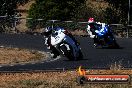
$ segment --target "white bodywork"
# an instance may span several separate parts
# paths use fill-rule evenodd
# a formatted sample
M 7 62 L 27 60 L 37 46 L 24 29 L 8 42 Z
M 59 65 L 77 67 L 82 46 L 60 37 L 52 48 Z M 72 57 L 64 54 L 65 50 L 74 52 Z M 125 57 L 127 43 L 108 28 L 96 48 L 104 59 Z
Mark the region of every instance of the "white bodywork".
M 60 30 L 54 32 L 57 33 L 55 35 L 51 35 L 51 43 L 53 46 L 56 45 L 62 41 L 66 35 Z
M 90 30 L 90 26 L 88 25 L 87 29 L 88 35 L 91 37 L 89 38 L 94 38 L 95 36 L 95 34 L 94 36 Z
M 64 34 L 64 31 L 60 29 L 60 30 L 55 31 L 51 36 L 51 45 L 53 45 L 53 46 L 57 46 L 57 44 L 61 43 L 63 40 L 69 44 L 62 43 L 62 44 L 60 44 L 60 47 L 61 45 L 65 45 L 67 47 L 67 50 L 70 50 L 70 46 L 69 45 L 71 45 L 73 50 L 73 53 L 75 57 L 78 55 L 78 52 L 80 48 L 75 45 L 75 42 L 68 36 L 66 34 Z M 63 51 L 62 51 L 63 52 Z M 64 53 L 63 54 L 64 54 Z

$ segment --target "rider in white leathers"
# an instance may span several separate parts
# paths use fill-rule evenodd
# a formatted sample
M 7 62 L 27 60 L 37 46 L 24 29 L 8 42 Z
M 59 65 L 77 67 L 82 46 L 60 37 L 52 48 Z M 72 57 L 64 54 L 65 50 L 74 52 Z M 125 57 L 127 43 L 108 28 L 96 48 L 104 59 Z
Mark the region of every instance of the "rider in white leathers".
M 53 58 L 57 58 L 55 57 L 59 56 L 59 54 L 58 49 L 57 51 L 55 47 L 51 45 L 51 38 L 50 37 L 52 33 L 52 27 L 46 27 L 45 30 L 45 32 L 43 33 L 45 37 L 45 45 L 47 45 L 47 49 L 49 49 L 53 52 L 50 53 L 53 53 Z
M 45 43 L 48 47 L 47 48 L 53 51 L 51 53 L 55 54 L 53 56 L 53 58 L 56 58 L 59 54 L 59 53 L 53 45 L 52 47 L 50 40 L 51 42 L 50 36 L 52 33 L 52 31 L 56 30 L 60 30 L 70 37 L 71 39 L 72 37 L 73 42 L 74 40 L 77 45 L 78 43 L 76 39 L 75 39 L 69 31 L 65 30 L 64 29 L 59 27 L 55 28 L 50 27 L 46 27 L 45 30 L 44 34 L 46 38 L 45 39 Z

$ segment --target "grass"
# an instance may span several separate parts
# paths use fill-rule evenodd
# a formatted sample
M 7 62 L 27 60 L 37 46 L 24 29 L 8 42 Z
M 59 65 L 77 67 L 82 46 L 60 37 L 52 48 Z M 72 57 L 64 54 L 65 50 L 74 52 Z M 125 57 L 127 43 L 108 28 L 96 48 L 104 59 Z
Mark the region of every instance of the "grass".
M 0 81 L 0 88 L 131 88 L 132 86 L 132 85 L 128 83 L 124 84 L 112 84 L 108 83 L 102 84 L 90 84 L 86 83 L 82 85 L 79 85 L 76 81 L 77 76 L 78 78 L 78 73 L 75 71 L 64 71 L 62 72 L 44 72 L 32 73 L 34 72 L 26 73 L 1 73 L 0 76 L 1 80 Z M 93 70 L 88 70 L 88 74 L 112 74 L 110 73 L 114 74 L 113 71 L 109 70 L 97 70 L 91 71 Z M 119 74 L 132 74 L 132 70 L 120 70 Z
M 0 48 L 0 65 L 7 64 L 16 64 L 20 63 L 18 64 L 22 63 L 26 63 L 38 61 L 46 59 L 48 57 L 46 53 L 42 53 L 34 50 L 23 49 L 17 48 L 5 47 L 7 48 L 4 47 L 2 48 Z
M 0 88 L 132 88 L 132 81 L 129 83 L 111 83 L 100 83 L 92 84 L 86 83 L 82 85 L 78 84 L 77 81 L 77 77 L 79 76 L 78 72 L 74 70 L 75 71 L 70 71 L 54 72 L 31 72 L 25 73 L 27 72 L 17 73 L 0 73 L 0 79 L 1 77 L 0 84 Z M 120 68 L 118 68 L 118 65 L 114 65 L 116 64 L 112 65 L 110 69 L 108 70 L 93 70 L 87 69 L 86 72 L 88 74 L 127 74 L 132 75 L 132 70 L 124 70 Z

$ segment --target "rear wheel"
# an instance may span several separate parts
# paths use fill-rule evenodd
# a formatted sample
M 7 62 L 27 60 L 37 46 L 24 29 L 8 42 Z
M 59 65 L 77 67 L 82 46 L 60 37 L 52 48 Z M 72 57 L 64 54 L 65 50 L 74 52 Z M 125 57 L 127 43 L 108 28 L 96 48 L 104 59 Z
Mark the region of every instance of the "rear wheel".
M 109 40 L 111 43 L 109 48 L 119 48 L 119 46 L 116 41 L 114 37 L 113 36 L 109 38 L 111 39 Z
M 79 60 L 83 59 L 83 55 L 81 49 L 79 51 L 79 57 L 78 55 L 77 60 Z
M 115 40 L 112 45 L 112 48 L 120 48 L 120 47 L 116 42 Z

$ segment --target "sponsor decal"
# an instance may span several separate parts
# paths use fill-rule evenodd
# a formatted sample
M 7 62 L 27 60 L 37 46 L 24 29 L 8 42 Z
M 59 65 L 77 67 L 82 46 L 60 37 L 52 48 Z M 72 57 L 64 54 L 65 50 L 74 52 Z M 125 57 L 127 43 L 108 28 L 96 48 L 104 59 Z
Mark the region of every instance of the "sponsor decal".
M 85 69 L 82 69 L 81 66 L 78 68 L 79 77 L 78 75 L 77 82 L 84 83 L 82 82 L 96 83 L 126 83 L 130 82 L 130 75 L 122 75 L 108 74 L 99 74 L 101 75 L 97 74 L 87 74 Z

